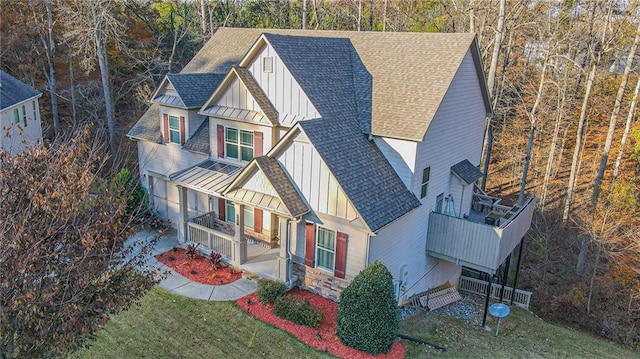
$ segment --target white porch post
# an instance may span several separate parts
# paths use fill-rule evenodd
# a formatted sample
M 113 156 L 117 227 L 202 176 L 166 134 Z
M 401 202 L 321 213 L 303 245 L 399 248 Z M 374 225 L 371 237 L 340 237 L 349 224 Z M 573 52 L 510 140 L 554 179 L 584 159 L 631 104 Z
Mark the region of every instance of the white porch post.
M 288 268 L 291 264 L 289 260 L 290 259 L 289 255 L 288 250 L 290 243 L 290 235 L 287 227 L 290 219 L 278 216 L 277 216 L 279 228 L 280 244 L 279 251 L 277 259 L 277 264 L 276 269 L 274 275 L 275 279 L 283 282 L 287 282 L 290 278 L 288 278 Z
M 233 249 L 232 250 L 233 256 L 232 261 L 238 264 L 242 264 L 246 261 L 247 253 L 247 243 L 244 237 L 244 205 L 240 204 L 234 203 L 235 217 L 235 232 L 234 239 L 232 245 Z
M 188 189 L 186 187 L 178 186 L 179 198 L 179 212 L 178 235 L 178 239 L 180 243 L 185 243 L 187 239 L 188 223 L 188 204 L 187 202 L 188 198 L 187 193 Z
M 154 199 L 154 177 L 148 174 L 147 177 L 148 198 L 149 204 L 149 208 L 153 211 L 155 210 Z

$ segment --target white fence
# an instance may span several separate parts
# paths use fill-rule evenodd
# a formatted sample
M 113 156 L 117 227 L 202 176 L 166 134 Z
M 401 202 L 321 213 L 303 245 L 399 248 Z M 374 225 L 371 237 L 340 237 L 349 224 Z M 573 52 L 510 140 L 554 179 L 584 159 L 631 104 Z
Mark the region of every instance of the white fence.
M 233 250 L 232 244 L 233 238 L 219 231 L 214 230 L 201 225 L 189 222 L 188 225 L 188 237 L 191 242 L 197 243 L 210 249 L 219 252 L 228 257 L 233 259 Z
M 488 282 L 468 277 L 461 276 L 459 282 L 459 290 L 463 292 L 485 296 L 487 293 Z M 514 304 L 520 307 L 527 309 L 529 308 L 532 292 L 515 289 Z M 502 288 L 502 284 L 492 283 L 491 290 L 491 298 L 498 299 Z M 511 301 L 511 297 L 514 290 L 513 288 L 505 286 L 503 300 L 509 302 Z

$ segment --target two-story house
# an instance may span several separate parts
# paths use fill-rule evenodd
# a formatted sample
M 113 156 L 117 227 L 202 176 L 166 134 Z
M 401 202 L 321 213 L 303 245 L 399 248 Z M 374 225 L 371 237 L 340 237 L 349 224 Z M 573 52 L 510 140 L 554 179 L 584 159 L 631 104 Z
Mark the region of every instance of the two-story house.
M 395 277 L 399 294 L 405 298 L 448 282 L 456 284 L 463 265 L 493 275 L 529 229 L 533 205 L 531 201 L 514 208 L 499 205 L 498 200 L 473 191 L 480 174 L 479 169 L 485 121 L 491 110 L 477 42 L 473 34 L 393 33 L 240 29 L 220 28 L 180 74 L 168 74 L 151 99 L 151 106 L 127 136 L 137 141 L 142 185 L 148 189 L 153 208 L 177 228 L 179 239 L 220 251 L 237 264 L 292 285 L 295 281 L 334 300 L 353 277 L 376 260 L 382 261 Z
M 42 94 L 19 80 L 0 70 L 0 148 L 8 151 L 11 157 L 28 147 L 38 143 L 42 143 L 42 133 L 39 109 L 39 98 Z

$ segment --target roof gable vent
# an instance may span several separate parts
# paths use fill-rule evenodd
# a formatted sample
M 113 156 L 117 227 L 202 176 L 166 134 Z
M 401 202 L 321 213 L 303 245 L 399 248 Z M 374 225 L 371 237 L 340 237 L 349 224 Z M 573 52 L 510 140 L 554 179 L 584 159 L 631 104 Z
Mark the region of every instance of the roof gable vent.
M 272 73 L 273 71 L 273 57 L 263 57 L 262 62 L 262 69 L 264 73 Z

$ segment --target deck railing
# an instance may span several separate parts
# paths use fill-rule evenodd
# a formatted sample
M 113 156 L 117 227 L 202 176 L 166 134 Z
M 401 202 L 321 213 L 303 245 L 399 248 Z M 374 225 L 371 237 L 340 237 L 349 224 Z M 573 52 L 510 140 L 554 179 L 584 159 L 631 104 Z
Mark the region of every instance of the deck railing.
M 191 219 L 188 223 L 188 240 L 195 243 L 199 243 L 200 245 L 209 249 L 219 252 L 233 260 L 233 245 L 234 235 L 230 233 L 226 233 L 220 229 L 213 212 L 211 212 Z
M 459 287 L 460 291 L 477 295 L 486 296 L 487 292 L 488 282 L 464 276 L 460 276 L 459 283 Z M 529 309 L 532 293 L 524 290 L 515 289 L 514 303 L 516 306 Z M 502 288 L 502 285 L 492 282 L 490 298 L 499 299 Z M 510 302 L 514 288 L 505 286 L 504 289 L 503 301 Z

